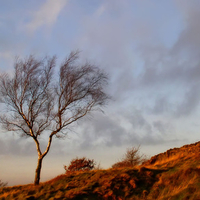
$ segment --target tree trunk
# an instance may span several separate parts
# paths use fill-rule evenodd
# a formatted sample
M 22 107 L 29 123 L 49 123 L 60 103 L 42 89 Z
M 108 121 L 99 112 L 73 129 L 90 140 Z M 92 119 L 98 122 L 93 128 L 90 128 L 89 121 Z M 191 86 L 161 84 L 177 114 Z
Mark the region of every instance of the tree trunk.
M 34 183 L 35 185 L 39 185 L 40 179 L 40 177 L 42 165 L 43 158 L 46 156 L 49 151 L 51 144 L 53 135 L 57 133 L 57 132 L 53 134 L 52 133 L 49 137 L 49 140 L 46 150 L 43 154 L 41 152 L 39 143 L 36 137 L 34 138 L 34 142 L 35 141 L 38 154 L 38 162 L 37 167 L 35 173 L 35 179 Z
M 42 158 L 40 157 L 38 157 L 38 162 L 37 167 L 35 173 L 35 179 L 34 183 L 35 185 L 39 185 L 40 180 L 40 176 L 42 165 L 43 156 Z

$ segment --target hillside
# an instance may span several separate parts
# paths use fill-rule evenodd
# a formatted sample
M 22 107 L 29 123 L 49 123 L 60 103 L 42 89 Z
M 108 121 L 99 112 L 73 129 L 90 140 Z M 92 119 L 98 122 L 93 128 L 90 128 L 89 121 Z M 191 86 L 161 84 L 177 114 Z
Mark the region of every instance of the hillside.
M 111 200 L 130 200 L 128 199 L 137 200 L 156 200 L 154 199 L 163 200 L 187 200 L 200 200 L 200 142 L 197 143 L 183 146 L 184 147 L 171 149 L 165 152 L 152 157 L 152 158 L 140 166 L 133 168 L 126 168 L 102 170 L 95 170 L 87 172 L 78 172 L 66 175 L 61 175 L 47 182 L 41 183 L 38 187 L 31 184 L 11 187 L 0 188 L 0 199 L 28 199 L 26 200 L 43 199 L 57 200 L 59 199 L 96 200 L 100 199 Z
M 177 167 L 175 166 L 184 167 L 195 167 L 199 165 L 200 163 L 200 142 L 198 142 L 193 144 L 187 145 L 182 146 L 184 147 L 171 149 L 163 153 L 161 153 L 152 157 L 152 158 L 145 163 L 143 165 L 156 168 L 162 167 L 160 168 L 167 167 Z

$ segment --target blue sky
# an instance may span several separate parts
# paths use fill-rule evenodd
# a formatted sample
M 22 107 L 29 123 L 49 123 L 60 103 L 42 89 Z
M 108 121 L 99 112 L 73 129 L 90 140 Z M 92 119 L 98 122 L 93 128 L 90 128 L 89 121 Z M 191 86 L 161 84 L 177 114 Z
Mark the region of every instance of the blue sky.
M 196 0 L 170 0 L 166 1 L 114 0 L 36 0 L 1 0 L 0 5 L 0 73 L 6 72 L 12 74 L 15 56 L 23 58 L 31 54 L 39 57 L 57 55 L 59 64 L 72 50 L 80 49 L 81 53 L 80 59 L 84 62 L 88 60 L 104 70 L 109 74 L 110 83 L 106 90 L 114 99 L 104 108 L 104 113 L 96 112 L 74 125 L 64 140 L 54 139 L 51 150 L 44 160 L 41 181 L 47 180 L 64 172 L 63 165 L 67 165 L 71 159 L 77 156 L 84 156 L 95 159 L 102 167 L 107 168 L 119 160 L 128 147 L 141 145 L 141 152 L 149 156 L 159 153 L 171 148 L 194 142 L 199 141 L 200 115 L 200 37 L 200 2 Z M 37 154 L 34 143 L 31 139 L 19 138 L 15 133 L 7 133 L 1 129 L 0 133 L 0 180 L 9 182 L 9 185 L 29 183 L 33 182 L 37 159 Z M 46 136 L 41 136 L 41 145 L 46 146 Z

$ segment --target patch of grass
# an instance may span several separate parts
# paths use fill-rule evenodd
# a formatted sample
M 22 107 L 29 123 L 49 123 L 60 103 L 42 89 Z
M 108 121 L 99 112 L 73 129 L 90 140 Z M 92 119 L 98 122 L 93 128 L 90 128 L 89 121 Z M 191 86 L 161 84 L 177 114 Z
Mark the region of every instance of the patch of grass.
M 10 187 L 4 189 L 0 191 L 0 198 L 4 197 L 7 199 L 12 199 L 13 197 L 12 193 L 18 198 L 22 199 L 27 197 L 32 196 L 37 199 L 50 199 L 51 197 L 58 198 L 66 199 L 87 198 L 89 196 L 94 199 L 121 199 L 125 199 L 123 198 L 131 199 L 133 195 L 137 195 L 142 196 L 143 189 L 149 191 L 152 182 L 155 182 L 155 173 L 148 169 L 146 169 L 143 171 L 138 171 L 138 169 L 128 168 L 120 169 L 99 170 L 84 172 L 78 172 L 68 175 L 62 175 L 57 177 L 52 180 L 37 186 L 30 185 Z
M 47 199 L 51 200 L 55 199 L 70 200 L 70 199 L 77 200 L 133 200 L 182 200 L 196 200 L 200 199 L 200 164 L 199 153 L 200 143 L 198 144 L 185 146 L 179 149 L 169 150 L 165 153 L 158 155 L 153 158 L 154 163 L 150 161 L 140 166 L 135 167 L 113 168 L 105 170 L 98 170 L 75 172 L 58 176 L 51 180 L 40 184 L 38 187 L 31 184 L 27 185 L 22 185 L 11 187 L 6 187 L 0 188 L 0 200 L 21 199 L 32 199 L 43 200 Z

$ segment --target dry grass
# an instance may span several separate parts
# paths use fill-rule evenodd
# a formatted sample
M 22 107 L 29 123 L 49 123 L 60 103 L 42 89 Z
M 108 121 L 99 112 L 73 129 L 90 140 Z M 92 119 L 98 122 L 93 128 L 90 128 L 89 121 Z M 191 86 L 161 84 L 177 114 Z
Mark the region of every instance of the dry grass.
M 36 199 L 49 199 L 53 197 L 61 199 L 113 199 L 133 199 L 134 197 L 143 196 L 143 191 L 145 190 L 149 192 L 151 186 L 156 180 L 155 173 L 148 169 L 146 169 L 139 171 L 137 169 L 129 168 L 123 168 L 125 169 L 120 169 L 98 170 L 86 172 L 78 172 L 59 176 L 47 182 L 43 183 L 38 186 L 28 185 L 23 186 L 7 187 L 0 190 L 0 198 L 11 199 L 15 197 L 25 199 L 29 196 Z
M 9 187 L 0 188 L 0 199 L 25 199 L 30 200 L 39 199 L 51 199 L 49 200 L 58 199 L 67 200 L 71 199 L 86 200 L 96 200 L 100 199 L 111 200 L 167 200 L 200 200 L 200 163 L 199 150 L 200 143 L 196 143 L 188 146 L 188 145 L 178 149 L 172 149 L 162 154 L 153 157 L 143 165 L 132 168 L 132 167 L 103 170 L 94 170 L 86 172 L 74 172 L 70 174 L 63 174 L 51 180 L 36 186 L 30 184 L 28 185 Z

